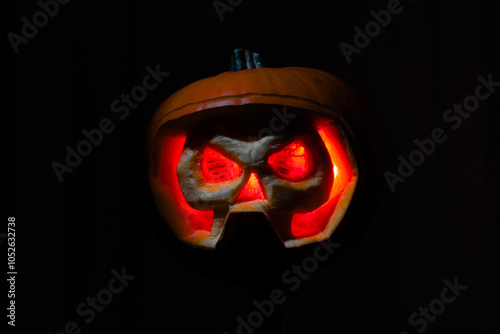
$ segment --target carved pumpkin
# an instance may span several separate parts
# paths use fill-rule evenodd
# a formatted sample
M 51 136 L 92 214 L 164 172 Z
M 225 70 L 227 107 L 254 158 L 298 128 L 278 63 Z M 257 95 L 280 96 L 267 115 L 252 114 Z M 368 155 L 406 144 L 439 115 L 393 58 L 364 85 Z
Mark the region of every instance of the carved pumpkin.
M 189 245 L 214 249 L 222 238 L 232 217 L 253 213 L 262 213 L 286 248 L 297 247 L 329 238 L 342 219 L 350 203 L 358 181 L 358 167 L 351 142 L 353 136 L 346 120 L 356 109 L 356 97 L 344 82 L 332 75 L 318 69 L 293 67 L 285 68 L 272 68 L 258 67 L 231 71 L 195 82 L 174 93 L 158 109 L 151 119 L 147 134 L 148 170 L 150 186 L 158 210 L 177 237 Z

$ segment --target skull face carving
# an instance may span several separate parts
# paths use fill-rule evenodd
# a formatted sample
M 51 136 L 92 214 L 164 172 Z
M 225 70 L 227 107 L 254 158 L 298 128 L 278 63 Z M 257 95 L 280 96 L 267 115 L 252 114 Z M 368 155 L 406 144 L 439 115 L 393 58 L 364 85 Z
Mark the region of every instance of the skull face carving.
M 315 74 L 306 83 L 318 86 L 331 96 L 333 90 L 337 96 L 333 100 L 317 101 L 302 97 L 292 85 L 290 92 L 275 93 L 268 87 L 253 83 L 252 75 L 246 88 L 234 93 L 230 84 L 225 91 L 212 80 L 209 97 L 200 93 L 199 84 L 167 100 L 157 112 L 150 125 L 148 146 L 150 184 L 156 204 L 161 214 L 179 239 L 193 246 L 214 249 L 222 239 L 233 216 L 259 212 L 264 216 L 286 248 L 295 247 L 327 239 L 333 232 L 344 216 L 357 184 L 358 168 L 349 140 L 349 129 L 340 111 L 351 109 L 344 105 L 346 98 L 339 98 L 339 86 L 345 90 L 344 84 L 328 74 L 317 70 L 307 69 Z M 261 76 L 267 73 L 256 71 L 269 69 L 259 68 L 229 73 L 233 75 L 245 72 Z M 240 77 L 231 82 L 240 84 L 248 78 Z M 214 96 L 213 91 L 223 96 Z M 200 100 L 193 103 L 190 99 Z
M 283 135 L 270 135 L 254 141 L 246 141 L 219 134 L 204 136 L 189 136 L 177 166 L 177 175 L 181 191 L 188 204 L 195 209 L 200 210 L 210 209 L 214 211 L 216 224 L 211 228 L 211 233 L 218 237 L 225 223 L 233 213 L 250 212 L 261 212 L 266 216 L 282 239 L 290 239 L 290 207 L 296 212 L 311 212 L 327 201 L 333 184 L 333 168 L 327 150 L 318 133 L 312 130 L 299 133 Z M 215 243 L 219 238 L 215 237 L 210 240 Z M 248 130 L 249 123 L 245 122 Z

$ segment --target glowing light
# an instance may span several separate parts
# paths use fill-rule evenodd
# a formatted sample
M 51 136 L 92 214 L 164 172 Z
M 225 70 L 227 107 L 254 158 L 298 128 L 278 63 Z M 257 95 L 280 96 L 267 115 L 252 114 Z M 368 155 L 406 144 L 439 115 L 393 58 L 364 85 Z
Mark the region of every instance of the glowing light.
M 324 231 L 330 220 L 335 218 L 331 216 L 337 206 L 342 204 L 341 196 L 352 179 L 353 175 L 352 173 L 353 167 L 345 151 L 339 130 L 332 125 L 325 125 L 318 128 L 318 132 L 324 143 L 331 158 L 335 178 L 333 186 L 330 193 L 329 199 L 321 206 L 315 210 L 307 213 L 298 213 L 294 214 L 291 224 L 291 232 L 297 238 L 313 236 Z
M 201 163 L 201 169 L 203 177 L 207 183 L 217 183 L 229 181 L 233 180 L 238 177 L 242 174 L 242 170 L 240 166 L 236 163 L 210 147 L 206 146 L 202 152 Z
M 168 212 L 172 219 L 176 217 L 178 221 L 184 221 L 186 225 L 184 228 L 192 231 L 201 230 L 210 232 L 214 221 L 214 214 L 212 210 L 197 210 L 190 206 L 185 199 L 179 186 L 176 171 L 177 165 L 183 152 L 183 148 L 186 138 L 186 134 L 173 134 L 165 137 L 162 143 L 158 167 L 158 181 L 164 187 L 163 196 L 170 199 L 173 204 L 172 208 L 165 208 L 165 212 Z
M 256 200 L 264 200 L 265 198 L 261 186 L 255 174 L 256 173 L 252 173 L 244 187 L 242 189 L 236 201 L 236 203 L 251 201 Z
M 296 141 L 273 153 L 268 159 L 268 163 L 272 170 L 280 177 L 286 180 L 294 182 L 305 179 L 311 171 L 312 167 L 312 160 L 310 154 L 301 141 Z

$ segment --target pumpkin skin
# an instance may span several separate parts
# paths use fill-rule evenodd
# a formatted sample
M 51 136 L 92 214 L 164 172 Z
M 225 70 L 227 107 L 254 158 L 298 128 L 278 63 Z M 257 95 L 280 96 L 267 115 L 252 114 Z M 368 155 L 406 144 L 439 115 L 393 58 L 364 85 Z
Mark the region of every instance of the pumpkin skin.
M 160 106 L 151 119 L 147 132 L 148 176 L 154 200 L 161 215 L 178 238 L 191 246 L 214 249 L 224 234 L 226 224 L 231 214 L 259 212 L 264 214 L 286 248 L 296 247 L 328 239 L 342 219 L 351 201 L 358 182 L 359 173 L 352 142 L 353 135 L 348 124 L 359 107 L 356 95 L 346 83 L 332 75 L 317 69 L 291 67 L 287 68 L 256 68 L 224 73 L 192 83 L 173 94 Z M 300 121 L 281 134 L 260 139 L 275 140 L 281 144 L 262 155 L 267 159 L 278 146 L 282 147 L 288 139 L 298 138 L 308 132 L 307 138 L 315 137 L 313 153 L 322 157 L 315 163 L 322 166 L 322 176 L 301 181 L 283 181 L 266 174 L 252 174 L 255 170 L 241 162 L 243 170 L 236 181 L 213 185 L 204 184 L 200 165 L 206 145 L 234 140 L 230 136 L 214 133 L 221 123 L 223 129 L 243 129 L 252 123 L 252 118 L 267 119 L 272 115 L 270 109 L 288 108 L 299 116 Z M 236 204 L 236 200 L 251 179 L 255 179 L 264 198 Z M 233 158 L 237 160 L 245 151 L 240 148 Z M 203 128 L 211 125 L 213 130 L 203 135 Z M 196 185 L 204 185 L 206 189 L 200 195 Z M 243 147 L 248 144 L 240 138 L 239 146 Z M 193 136 L 207 138 L 194 140 L 195 144 L 191 144 Z M 301 186 L 307 195 L 299 195 Z M 261 142 L 254 140 L 245 140 L 251 144 Z M 288 202 L 279 197 L 292 198 Z M 309 188 L 313 182 L 317 188 Z

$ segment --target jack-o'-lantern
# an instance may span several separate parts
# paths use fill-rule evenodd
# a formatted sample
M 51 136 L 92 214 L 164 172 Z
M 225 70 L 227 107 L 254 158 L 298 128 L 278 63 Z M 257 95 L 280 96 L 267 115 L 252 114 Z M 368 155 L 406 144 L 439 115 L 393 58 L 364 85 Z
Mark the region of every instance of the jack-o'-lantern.
M 258 213 L 263 215 L 286 249 L 324 240 L 330 237 L 346 213 L 358 183 L 359 171 L 351 130 L 347 120 L 357 107 L 356 97 L 347 84 L 330 74 L 317 69 L 293 67 L 285 68 L 268 68 L 259 66 L 260 62 L 256 55 L 244 50 L 236 50 L 232 71 L 194 82 L 173 94 L 159 108 L 151 119 L 147 134 L 148 174 L 153 197 L 160 214 L 177 237 L 188 245 L 214 250 L 228 230 L 227 225 L 232 218 Z

